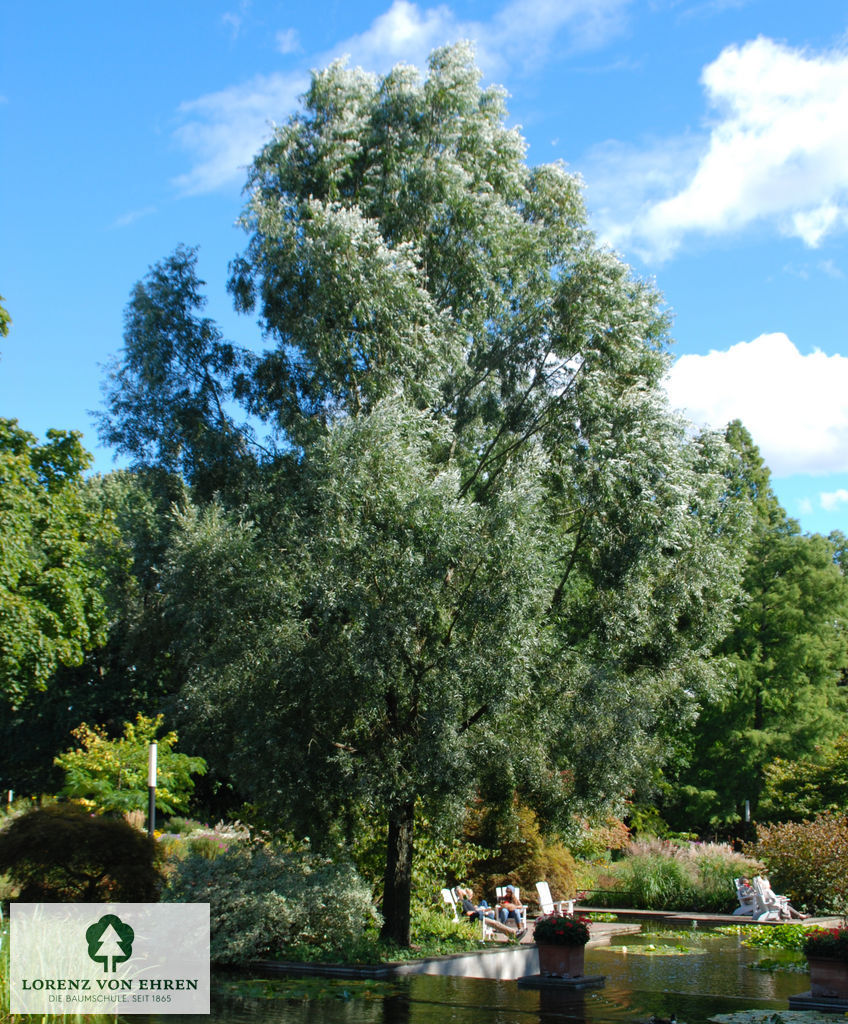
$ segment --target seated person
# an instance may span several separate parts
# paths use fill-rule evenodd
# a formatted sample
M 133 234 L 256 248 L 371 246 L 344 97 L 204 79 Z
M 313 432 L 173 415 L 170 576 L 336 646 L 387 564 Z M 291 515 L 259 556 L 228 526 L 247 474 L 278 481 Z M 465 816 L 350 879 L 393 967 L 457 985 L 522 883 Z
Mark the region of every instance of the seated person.
M 516 932 L 494 918 L 494 910 L 489 908 L 485 900 L 478 905 L 473 902 L 473 892 L 470 888 L 462 887 L 457 887 L 456 892 L 463 915 L 469 918 L 477 917 L 486 919 L 486 926 L 510 937 L 520 940 L 526 932 L 526 928 L 521 928 Z
M 522 924 L 522 916 L 521 909 L 523 905 L 517 895 L 513 886 L 507 885 L 504 894 L 499 901 L 499 918 L 501 922 L 505 924 L 511 917 L 515 919 L 517 928 L 521 928 Z
M 762 880 L 764 888 L 764 894 L 767 898 L 779 902 L 779 918 L 787 920 L 799 920 L 806 919 L 810 915 L 802 914 L 792 907 L 787 897 L 782 896 L 775 894 L 767 877 L 763 876 Z
M 755 902 L 755 892 L 753 887 L 749 878 L 743 876 L 738 879 L 736 886 L 738 899 L 740 904 L 733 912 L 734 915 L 752 915 L 754 911 Z

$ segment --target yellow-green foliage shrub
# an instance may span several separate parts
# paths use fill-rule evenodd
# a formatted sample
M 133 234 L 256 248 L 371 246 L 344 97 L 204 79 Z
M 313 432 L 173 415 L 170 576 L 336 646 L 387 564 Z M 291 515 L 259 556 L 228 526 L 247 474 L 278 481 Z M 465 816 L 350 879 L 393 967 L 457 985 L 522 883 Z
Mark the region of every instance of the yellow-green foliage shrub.
M 520 887 L 522 902 L 532 905 L 537 899 L 535 885 L 536 881 L 548 881 L 554 899 L 572 898 L 576 891 L 576 865 L 570 851 L 558 840 L 547 839 L 542 833 L 536 815 L 527 807 L 516 805 L 508 817 L 495 816 L 491 811 L 475 810 L 469 814 L 466 824 L 466 835 L 472 843 L 494 851 L 490 856 L 478 860 L 470 869 L 468 881 L 472 886 L 478 899 L 485 898 L 491 903 L 497 886 L 512 884 Z

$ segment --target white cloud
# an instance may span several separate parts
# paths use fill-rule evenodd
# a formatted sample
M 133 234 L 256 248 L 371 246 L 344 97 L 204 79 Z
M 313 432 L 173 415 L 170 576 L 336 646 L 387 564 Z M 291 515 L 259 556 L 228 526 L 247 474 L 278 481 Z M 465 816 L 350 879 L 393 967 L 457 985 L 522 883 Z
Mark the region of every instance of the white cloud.
M 400 60 L 423 67 L 429 53 L 432 49 L 453 39 L 464 37 L 461 23 L 448 6 L 442 5 L 424 10 L 408 0 L 394 0 L 388 10 L 378 16 L 366 30 L 341 42 L 330 51 L 321 63 L 344 56 L 349 58 L 352 65 L 360 65 L 369 70 L 385 71 Z
M 833 492 L 824 492 L 819 495 L 821 507 L 827 511 L 832 511 L 836 509 L 841 505 L 848 505 L 848 490 L 844 489 L 839 489 Z
M 140 220 L 157 212 L 157 208 L 154 204 L 140 209 L 130 211 L 116 218 L 109 227 L 113 229 L 118 229 L 127 227 Z
M 286 30 L 276 32 L 275 41 L 277 51 L 284 55 L 296 52 L 300 49 L 299 35 L 296 29 L 291 28 Z
M 242 17 L 232 12 L 226 12 L 221 17 L 221 22 L 229 31 L 233 39 L 237 38 L 240 32 L 242 24 Z
M 271 133 L 271 123 L 274 118 L 281 120 L 295 108 L 297 100 L 308 85 L 308 74 L 301 72 L 258 76 L 247 83 L 222 90 L 182 104 L 178 111 L 186 120 L 175 132 L 178 142 L 196 158 L 191 170 L 175 179 L 174 183 L 183 194 L 205 193 L 243 180 L 246 166 Z
M 395 63 L 403 61 L 423 67 L 432 48 L 462 39 L 469 39 L 475 44 L 479 65 L 486 75 L 504 76 L 517 66 L 529 68 L 548 58 L 552 46 L 557 45 L 557 55 L 562 56 L 562 42 L 555 37 L 563 30 L 568 30 L 567 50 L 584 50 L 601 46 L 623 29 L 625 9 L 632 0 L 510 0 L 486 22 L 459 19 L 450 7 L 444 4 L 424 9 L 409 0 L 393 0 L 392 5 L 363 32 L 339 44 L 327 56 L 349 55 L 352 64 L 379 71 L 386 71 Z
M 485 75 L 501 78 L 515 66 L 531 68 L 554 53 L 560 57 L 564 49 L 581 50 L 599 46 L 622 29 L 624 12 L 632 0 L 510 0 L 486 22 L 461 20 L 447 4 L 424 8 L 408 0 L 396 0 L 361 33 L 340 42 L 328 52 L 311 56 L 307 66 L 320 68 L 339 56 L 348 56 L 351 64 L 382 73 L 401 60 L 423 67 L 432 48 L 461 39 L 471 39 L 476 45 L 479 64 Z M 182 104 L 178 111 L 181 122 L 174 135 L 191 156 L 194 166 L 175 182 L 182 193 L 200 193 L 243 181 L 245 168 L 270 133 L 269 122 L 285 120 L 295 109 L 298 97 L 308 85 L 306 66 L 298 73 L 258 76 L 248 83 L 235 85 Z M 297 45 L 297 36 L 290 31 L 276 33 L 277 48 L 287 54 Z M 567 44 L 558 36 L 567 31 Z
M 766 222 L 782 234 L 799 238 L 809 247 L 817 247 L 826 236 L 848 227 L 848 55 L 844 50 L 812 54 L 761 37 L 742 46 L 725 48 L 714 62 L 705 67 L 701 77 L 713 121 L 707 135 L 700 138 L 697 165 L 681 167 L 677 183 L 660 199 L 646 187 L 644 174 L 633 179 L 643 201 L 636 216 L 608 214 L 604 230 L 616 244 L 627 243 L 658 259 L 671 257 L 689 232 L 713 235 L 738 231 L 758 222 Z M 645 155 L 661 161 L 664 147 L 679 148 L 679 139 L 652 146 Z
M 666 384 L 673 407 L 682 409 L 693 422 L 720 428 L 735 417 L 741 419 L 760 449 L 766 463 L 776 477 L 800 473 L 848 472 L 848 357 L 837 355 L 829 356 L 819 350 L 804 356 L 784 333 L 774 333 L 736 344 L 725 351 L 712 351 L 707 355 L 683 355 L 674 363 Z

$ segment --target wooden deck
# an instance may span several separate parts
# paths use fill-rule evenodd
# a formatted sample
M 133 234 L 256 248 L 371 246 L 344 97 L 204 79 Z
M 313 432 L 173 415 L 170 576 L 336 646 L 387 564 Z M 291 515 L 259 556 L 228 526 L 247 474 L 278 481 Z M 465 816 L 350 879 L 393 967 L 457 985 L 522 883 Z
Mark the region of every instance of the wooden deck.
M 669 911 L 657 911 L 579 906 L 575 912 L 589 914 L 593 913 L 615 915 L 619 919 L 615 922 L 592 922 L 590 946 L 606 944 L 613 935 L 639 932 L 643 925 L 660 924 L 667 927 L 675 927 L 682 930 L 694 927 L 740 926 L 755 924 L 766 928 L 781 923 L 795 923 L 826 928 L 837 927 L 842 923 L 838 916 L 810 917 L 800 922 L 754 922 L 750 917 L 727 914 Z M 528 917 L 528 929 L 521 943 L 533 943 L 533 919 Z M 506 944 L 511 940 L 495 932 L 495 941 Z

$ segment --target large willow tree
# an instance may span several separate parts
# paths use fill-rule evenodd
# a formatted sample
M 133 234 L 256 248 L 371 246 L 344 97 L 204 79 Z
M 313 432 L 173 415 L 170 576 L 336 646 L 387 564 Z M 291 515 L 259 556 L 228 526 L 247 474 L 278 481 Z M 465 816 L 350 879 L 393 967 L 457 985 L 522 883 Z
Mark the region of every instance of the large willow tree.
M 257 313 L 267 345 L 262 353 L 233 351 L 195 311 L 200 301 L 191 255 L 182 250 L 137 288 L 128 316 L 130 338 L 112 390 L 111 438 L 129 449 L 140 436 L 154 462 L 158 445 L 191 476 L 226 449 L 235 453 L 245 482 L 233 488 L 226 472 L 218 500 L 188 509 L 163 582 L 181 633 L 189 706 L 241 785 L 303 832 L 319 836 L 352 805 L 385 822 L 388 838 L 383 905 L 385 936 L 407 943 L 415 811 L 460 804 L 475 790 L 508 803 L 517 788 L 549 819 L 619 800 L 662 759 L 662 721 L 687 715 L 712 682 L 704 656 L 722 630 L 738 580 L 738 533 L 746 521 L 745 501 L 728 493 L 731 453 L 715 435 L 689 436 L 668 411 L 661 388 L 668 328 L 659 297 L 588 232 L 579 182 L 559 165 L 528 167 L 520 133 L 507 127 L 502 91 L 483 88 L 468 46 L 435 51 L 426 79 L 405 65 L 380 78 L 336 64 L 314 76 L 301 112 L 279 128 L 251 166 L 243 222 L 249 245 L 232 266 L 231 288 L 239 310 Z M 232 400 L 269 429 L 260 452 L 229 418 Z M 169 440 L 150 422 L 151 392 L 168 397 Z M 155 296 L 171 308 L 168 317 L 148 317 Z

